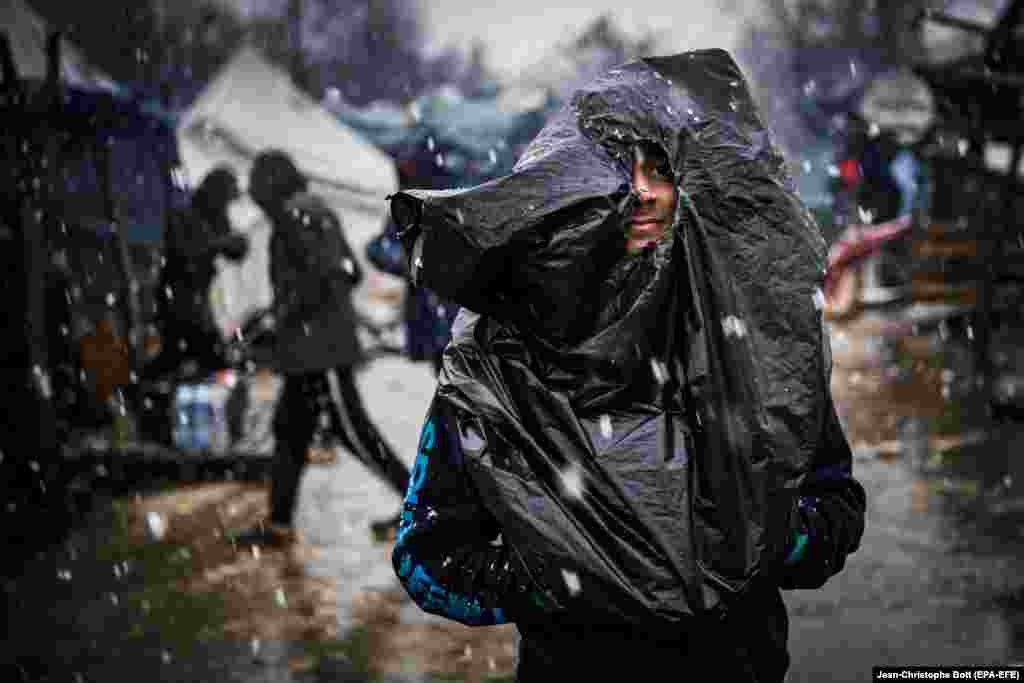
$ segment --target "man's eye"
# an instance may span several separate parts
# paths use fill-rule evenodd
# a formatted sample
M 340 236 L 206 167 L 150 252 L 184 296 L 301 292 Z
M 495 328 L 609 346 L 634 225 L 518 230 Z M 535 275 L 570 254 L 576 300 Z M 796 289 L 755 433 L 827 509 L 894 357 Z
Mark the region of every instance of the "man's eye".
M 659 162 L 655 167 L 655 173 L 664 178 L 672 178 L 672 170 L 670 164 L 666 161 Z

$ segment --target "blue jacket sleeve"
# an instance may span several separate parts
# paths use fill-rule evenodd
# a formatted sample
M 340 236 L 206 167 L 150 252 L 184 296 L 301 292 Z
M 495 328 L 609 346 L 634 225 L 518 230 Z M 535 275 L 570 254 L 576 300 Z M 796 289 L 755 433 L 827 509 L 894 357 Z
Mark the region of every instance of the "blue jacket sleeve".
M 852 475 L 852 454 L 833 404 L 830 400 L 821 447 L 812 468 L 798 494 L 793 515 L 793 534 L 782 574 L 781 587 L 788 589 L 818 588 L 843 568 L 847 557 L 859 547 L 865 524 L 866 495 L 864 489 Z
M 464 465 L 454 408 L 435 397 L 422 430 L 418 450 L 406 495 L 396 543 L 392 553 L 393 568 L 410 597 L 424 610 L 472 626 L 501 624 L 513 621 L 519 612 L 516 603 L 529 604 L 530 594 L 516 578 L 514 550 L 503 542 L 497 522 L 482 504 Z

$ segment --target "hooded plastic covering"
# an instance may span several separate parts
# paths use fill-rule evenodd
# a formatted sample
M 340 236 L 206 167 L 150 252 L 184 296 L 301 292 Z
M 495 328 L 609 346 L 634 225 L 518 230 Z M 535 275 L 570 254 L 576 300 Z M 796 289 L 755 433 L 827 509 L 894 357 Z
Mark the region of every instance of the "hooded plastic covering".
M 756 575 L 777 575 L 791 530 L 795 496 L 817 452 L 834 446 L 849 451 L 841 432 L 825 427 L 830 415 L 828 349 L 819 307 L 826 249 L 819 230 L 801 202 L 736 63 L 721 49 L 639 60 L 614 69 L 581 91 L 544 128 L 508 175 L 471 189 L 403 192 L 391 199 L 417 282 L 463 306 L 439 381 L 438 397 L 487 426 L 460 432 L 467 458 L 481 451 L 478 440 L 500 438 L 506 467 L 474 466 L 473 481 L 509 543 L 520 550 L 528 572 L 541 577 L 543 558 L 556 558 L 572 570 L 579 589 L 620 617 L 641 619 L 652 611 L 671 621 L 721 603 L 724 596 L 740 594 Z M 689 506 L 673 506 L 656 480 L 631 480 L 626 469 L 596 458 L 590 423 L 618 406 L 637 404 L 637 389 L 659 407 L 665 461 L 689 423 L 695 433 L 685 488 Z M 679 195 L 674 224 L 666 237 L 636 255 L 624 254 L 622 234 L 637 195 L 629 184 L 633 144 L 641 139 L 659 144 L 670 159 Z M 578 473 L 584 494 L 564 485 L 566 471 Z M 668 595 L 663 586 L 684 586 L 683 595 Z

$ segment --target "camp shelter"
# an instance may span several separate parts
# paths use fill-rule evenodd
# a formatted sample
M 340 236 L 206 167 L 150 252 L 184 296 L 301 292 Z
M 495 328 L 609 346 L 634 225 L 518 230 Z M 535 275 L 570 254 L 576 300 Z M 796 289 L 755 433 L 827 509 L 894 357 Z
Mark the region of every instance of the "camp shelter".
M 392 160 L 298 89 L 286 72 L 270 63 L 259 51 L 247 44 L 228 61 L 179 120 L 177 134 L 183 166 L 190 183 L 194 186 L 216 165 L 227 164 L 238 172 L 240 184 L 245 189 L 252 161 L 260 151 L 274 147 L 288 153 L 311 182 L 310 190 L 322 196 L 342 219 L 348 241 L 360 259 L 364 259 L 364 247 L 369 238 L 381 230 L 386 217 L 385 197 L 397 189 L 396 169 Z M 241 264 L 222 262 L 213 293 L 215 311 L 223 333 L 230 334 L 248 315 L 272 303 L 267 269 L 270 228 L 263 213 L 245 199 L 231 210 L 235 227 L 250 236 L 250 253 Z M 364 262 L 368 276 L 357 292 L 357 303 L 366 312 L 377 291 L 397 291 L 399 284 L 390 277 L 373 270 Z
M 45 77 L 47 69 L 47 46 L 52 28 L 22 0 L 0 0 L 0 26 L 7 36 L 14 64 L 21 78 L 41 80 Z M 83 89 L 113 92 L 119 89 L 113 79 L 89 62 L 71 42 L 62 37 L 61 42 L 60 79 L 63 84 Z
M 101 375 L 115 376 L 125 384 L 140 361 L 142 328 L 155 314 L 155 287 L 161 237 L 168 214 L 184 199 L 182 190 L 173 180 L 177 153 L 171 117 L 154 103 L 139 99 L 87 62 L 80 52 L 22 1 L 0 0 L 0 61 L 3 78 L 0 88 L 0 145 L 8 153 L 0 171 L 0 263 L 8 286 L 3 301 L 3 314 L 17 333 L 6 337 L 0 351 L 17 397 L 11 400 L 19 408 L 4 426 L 12 435 L 27 424 L 35 424 L 41 451 L 68 434 L 82 415 L 101 418 L 103 399 L 113 394 L 112 383 L 98 381 Z M 87 357 L 89 344 L 111 353 Z M 24 373 L 30 373 L 33 383 L 25 384 Z

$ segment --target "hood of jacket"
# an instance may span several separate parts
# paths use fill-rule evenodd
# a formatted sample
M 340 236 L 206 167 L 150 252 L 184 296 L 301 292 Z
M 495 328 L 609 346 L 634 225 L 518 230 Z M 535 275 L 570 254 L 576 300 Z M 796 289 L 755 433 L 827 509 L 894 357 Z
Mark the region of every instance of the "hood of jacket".
M 469 310 L 460 315 L 488 323 L 457 325 L 440 386 L 457 402 L 495 420 L 522 421 L 522 415 L 563 396 L 570 407 L 557 416 L 539 417 L 530 429 L 582 433 L 572 420 L 619 405 L 639 383 L 654 387 L 665 411 L 685 413 L 700 434 L 689 495 L 713 501 L 714 548 L 700 549 L 702 539 L 686 538 L 679 553 L 703 555 L 703 568 L 728 590 L 738 590 L 779 563 L 794 494 L 820 441 L 828 401 L 829 359 L 820 306 L 826 249 L 820 230 L 798 197 L 784 160 L 756 106 L 742 72 L 727 52 L 715 49 L 637 60 L 610 70 L 574 95 L 529 145 L 510 174 L 475 187 L 443 191 L 407 190 L 392 196 L 392 214 L 400 228 L 416 281 Z M 658 144 L 668 157 L 679 196 L 673 223 L 662 239 L 638 253 L 626 254 L 624 233 L 637 195 L 631 184 L 632 147 L 641 140 Z M 497 357 L 497 372 L 469 369 L 456 352 L 461 343 Z M 548 441 L 577 452 L 585 460 L 594 454 L 583 437 Z M 676 568 L 682 580 L 694 566 Z

